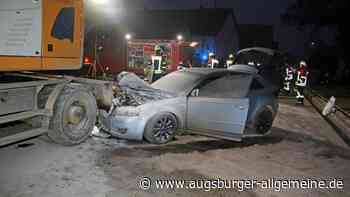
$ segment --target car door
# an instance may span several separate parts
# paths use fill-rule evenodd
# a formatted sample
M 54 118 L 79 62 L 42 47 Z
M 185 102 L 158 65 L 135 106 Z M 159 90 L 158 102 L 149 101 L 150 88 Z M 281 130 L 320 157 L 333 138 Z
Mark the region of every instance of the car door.
M 247 96 L 250 84 L 252 80 L 252 76 L 250 75 L 238 73 L 230 73 L 222 76 L 211 78 L 203 82 L 191 92 L 187 100 L 187 127 L 190 132 L 198 134 L 205 135 L 227 139 L 238 141 L 242 138 L 249 108 L 249 100 Z

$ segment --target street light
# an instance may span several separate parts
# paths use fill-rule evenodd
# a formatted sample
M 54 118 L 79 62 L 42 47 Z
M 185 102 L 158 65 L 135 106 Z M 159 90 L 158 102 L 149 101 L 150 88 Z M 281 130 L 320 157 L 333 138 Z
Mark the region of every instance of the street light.
M 91 2 L 97 5 L 106 5 L 110 3 L 110 0 L 90 0 Z
M 125 35 L 125 39 L 127 40 L 131 40 L 132 39 L 132 35 L 128 33 Z
M 180 33 L 178 36 L 177 34 L 177 39 L 178 41 L 182 41 L 183 39 L 183 37 Z
M 190 47 L 194 47 L 193 48 L 197 46 L 198 46 L 199 43 L 197 42 L 191 42 L 190 45 Z

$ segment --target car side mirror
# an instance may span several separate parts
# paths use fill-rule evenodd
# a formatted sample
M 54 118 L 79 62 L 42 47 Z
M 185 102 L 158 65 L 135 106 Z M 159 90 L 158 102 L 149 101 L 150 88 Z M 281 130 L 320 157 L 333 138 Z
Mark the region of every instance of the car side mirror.
M 199 89 L 195 89 L 191 92 L 190 96 L 193 97 L 198 97 L 199 95 Z

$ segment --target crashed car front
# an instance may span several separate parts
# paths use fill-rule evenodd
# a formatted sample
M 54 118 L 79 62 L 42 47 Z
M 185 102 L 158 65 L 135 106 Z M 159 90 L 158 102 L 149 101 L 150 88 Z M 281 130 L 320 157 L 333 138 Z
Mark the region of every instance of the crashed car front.
M 142 140 L 147 123 L 157 114 L 164 112 L 170 112 L 178 117 L 179 128 L 182 128 L 183 126 L 186 110 L 186 97 L 177 97 L 164 99 L 146 103 L 142 105 L 136 106 L 124 106 L 116 108 L 112 113 L 102 112 L 104 114 L 100 114 L 100 119 L 102 124 L 102 128 L 113 136 L 120 138 L 134 140 Z
M 102 129 L 106 131 L 115 137 L 127 139 L 138 140 L 142 140 L 144 128 L 147 122 L 143 114 L 141 114 L 142 110 L 138 107 L 130 106 L 125 106 L 121 107 L 118 107 L 113 113 L 109 114 L 105 111 L 101 111 L 100 118 Z
M 113 101 L 113 105 L 109 112 L 101 111 L 100 116 L 99 117 L 102 129 L 106 131 L 115 137 L 134 140 L 142 140 L 146 126 L 149 120 L 157 114 L 164 112 L 171 112 L 181 119 L 184 117 L 185 109 L 185 97 L 180 97 L 175 94 L 153 88 L 135 75 L 131 73 L 121 73 L 118 77 L 118 83 L 120 87 L 119 93 Z

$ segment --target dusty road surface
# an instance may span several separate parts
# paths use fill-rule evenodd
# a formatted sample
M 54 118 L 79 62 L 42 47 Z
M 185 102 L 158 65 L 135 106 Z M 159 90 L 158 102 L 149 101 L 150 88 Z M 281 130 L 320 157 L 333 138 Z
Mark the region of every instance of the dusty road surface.
M 287 101 L 282 101 L 278 116 L 273 127 L 271 136 L 258 139 L 248 139 L 241 143 L 196 136 L 178 136 L 176 141 L 166 145 L 158 146 L 135 142 L 129 142 L 120 140 L 91 138 L 86 143 L 73 147 L 64 147 L 46 142 L 43 138 L 34 139 L 26 142 L 19 147 L 15 145 L 0 149 L 0 197 L 89 197 L 164 196 L 193 196 L 204 197 L 208 196 L 276 197 L 314 196 L 325 197 L 350 197 L 350 151 L 328 124 L 319 116 L 311 106 L 297 107 Z M 189 180 L 214 180 L 219 178 L 223 180 L 242 179 L 255 179 L 259 181 L 273 178 L 287 180 L 305 180 L 310 179 L 343 181 L 342 189 L 289 189 L 277 192 L 273 189 L 266 189 L 262 186 L 240 192 L 238 187 L 230 189 L 214 189 L 208 192 L 203 189 L 156 189 L 155 183 L 156 179 Z M 151 179 L 151 188 L 146 191 L 139 188 L 138 183 L 143 176 Z

